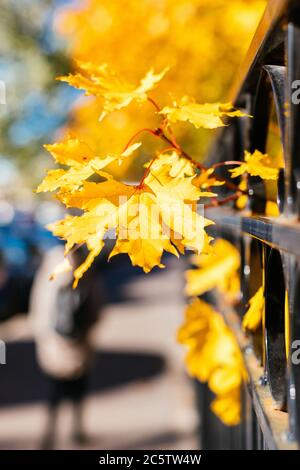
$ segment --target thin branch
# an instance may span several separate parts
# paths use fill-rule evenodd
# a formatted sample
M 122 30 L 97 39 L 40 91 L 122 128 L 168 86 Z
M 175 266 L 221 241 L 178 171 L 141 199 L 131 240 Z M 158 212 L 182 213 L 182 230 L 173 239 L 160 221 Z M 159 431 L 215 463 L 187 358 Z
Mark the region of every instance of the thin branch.
M 214 201 L 209 204 L 205 204 L 204 207 L 205 209 L 212 208 L 216 207 L 221 206 L 231 201 L 237 200 L 242 194 L 235 193 L 235 194 L 229 196 L 223 199 L 219 200 L 215 199 Z
M 143 128 L 136 132 L 129 140 L 125 146 L 121 153 L 124 153 L 132 143 L 140 134 L 145 132 L 149 133 L 154 136 L 156 136 L 156 135 L 155 131 L 149 128 Z
M 172 140 L 167 136 L 165 134 L 161 128 L 160 127 L 155 130 L 155 134 L 159 137 L 166 142 L 177 151 L 179 151 L 181 154 L 183 156 L 188 160 L 192 162 L 196 167 L 202 170 L 206 169 L 201 163 L 197 162 L 185 151 L 182 148 L 177 142 Z
M 148 96 L 147 97 L 148 102 L 150 102 L 155 108 L 158 113 L 159 111 L 160 113 L 161 109 L 157 103 L 156 104 L 155 100 Z
M 229 160 L 228 161 L 224 161 L 213 164 L 210 168 L 214 168 L 215 169 L 223 166 L 236 165 L 240 165 L 244 162 L 241 161 Z
M 206 171 L 208 168 L 199 162 L 195 161 L 177 142 L 173 133 L 172 134 L 172 139 L 169 138 L 165 133 L 162 127 L 158 127 L 157 129 L 144 128 L 136 132 L 130 139 L 124 148 L 122 152 L 123 154 L 131 144 L 141 133 L 146 132 L 150 134 L 163 140 L 169 144 L 169 148 L 173 149 L 179 153 L 192 163 L 193 165 L 201 171 Z M 229 189 L 234 191 L 238 191 L 243 194 L 248 194 L 248 192 L 240 189 L 239 186 L 223 178 L 219 178 L 218 176 L 215 176 L 218 181 L 224 181 L 224 185 Z M 216 168 L 223 165 L 237 164 L 241 164 L 243 162 L 235 161 L 230 161 L 226 162 L 220 162 L 214 165 L 210 168 Z M 148 97 L 148 101 L 159 108 L 155 101 Z M 170 126 L 168 130 L 170 131 Z
M 143 185 L 143 184 L 145 180 L 149 174 L 152 166 L 154 162 L 157 158 L 157 156 L 153 158 L 146 169 L 146 170 L 143 175 L 137 187 L 137 188 L 142 189 Z

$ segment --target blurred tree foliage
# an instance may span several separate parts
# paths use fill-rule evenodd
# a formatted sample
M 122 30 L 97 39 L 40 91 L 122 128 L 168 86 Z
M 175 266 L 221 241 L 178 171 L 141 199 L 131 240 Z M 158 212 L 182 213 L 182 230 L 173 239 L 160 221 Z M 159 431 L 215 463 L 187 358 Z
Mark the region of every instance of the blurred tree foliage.
M 59 40 L 52 34 L 52 17 L 58 2 L 47 0 L 1 0 L 0 29 L 0 79 L 5 82 L 6 92 L 6 105 L 0 104 L 0 151 L 1 159 L 14 159 L 19 167 L 29 174 L 39 166 L 37 157 L 41 152 L 43 143 L 59 127 L 63 124 L 66 116 L 66 105 L 71 102 L 71 95 L 68 89 L 55 82 L 55 77 L 61 73 L 65 73 L 69 66 L 68 60 L 64 53 Z
M 158 90 L 154 92 L 154 97 L 161 106 L 184 95 L 192 96 L 200 103 L 219 101 L 225 101 L 238 67 L 244 57 L 265 6 L 266 0 L 120 0 L 116 2 L 109 0 L 73 0 L 66 8 L 61 10 L 55 20 L 56 29 L 60 34 L 68 39 L 70 57 L 74 60 L 87 61 L 96 64 L 107 63 L 117 74 L 130 83 L 137 83 L 152 66 L 157 73 L 169 65 L 170 69 Z M 150 106 L 141 112 L 136 106 L 114 113 L 102 122 L 98 122 L 101 106 L 98 101 L 89 97 L 88 101 L 82 100 L 75 106 L 71 121 L 66 129 L 66 133 L 78 136 L 88 143 L 99 154 L 111 151 L 119 151 L 133 133 L 138 129 L 145 126 L 153 127 L 156 123 Z M 189 125 L 175 125 L 186 150 L 202 160 L 213 133 L 206 130 L 196 131 Z M 138 177 L 139 171 L 134 160 L 126 176 L 129 179 Z M 146 160 L 153 152 L 152 140 L 148 139 Z
M 64 126 L 67 114 L 78 91 L 55 81 L 55 77 L 71 70 L 70 60 L 91 60 L 97 63 L 106 62 L 128 81 L 137 82 L 151 66 L 158 72 L 169 64 L 170 68 L 160 93 L 155 96 L 161 106 L 169 99 L 171 91 L 176 99 L 185 94 L 193 96 L 200 102 L 225 100 L 238 66 L 244 56 L 265 4 L 265 0 L 134 0 L 0 0 L 1 5 L 0 26 L 0 79 L 6 83 L 7 105 L 0 105 L 0 156 L 17 162 L 23 174 L 28 173 L 31 186 L 40 179 L 43 167 L 47 166 L 46 154 L 42 150 L 42 144 L 51 141 L 57 129 L 62 128 L 61 136 L 74 133 L 86 141 L 99 153 L 110 151 L 119 151 L 133 132 L 145 125 L 153 126 L 152 110 L 137 113 L 135 107 L 108 117 L 102 124 L 98 123 L 99 103 L 91 98 L 78 101 L 73 108 L 68 125 Z M 178 125 L 178 131 L 187 150 L 202 159 L 212 133 L 205 130 L 196 133 L 190 125 Z M 151 138 L 146 137 L 149 141 L 143 156 L 148 159 L 153 150 Z M 135 179 L 139 174 L 133 163 L 126 177 Z M 53 20 L 56 27 L 53 32 Z

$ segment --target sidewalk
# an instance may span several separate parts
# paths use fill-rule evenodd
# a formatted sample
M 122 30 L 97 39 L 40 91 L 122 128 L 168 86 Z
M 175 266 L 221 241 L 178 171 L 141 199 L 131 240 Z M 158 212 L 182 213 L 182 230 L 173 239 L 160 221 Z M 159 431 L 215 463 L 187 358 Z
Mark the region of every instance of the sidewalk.
M 124 287 L 127 301 L 111 303 L 105 307 L 102 318 L 93 335 L 95 345 L 99 353 L 99 374 L 94 370 L 94 385 L 86 401 L 85 414 L 86 429 L 90 437 L 88 444 L 81 448 L 90 449 L 194 449 L 198 446 L 196 433 L 197 417 L 194 407 L 194 397 L 192 385 L 184 372 L 182 355 L 183 351 L 176 343 L 176 330 L 182 319 L 184 300 L 182 296 L 183 268 L 181 261 L 170 259 L 168 269 L 149 275 L 132 277 Z M 39 445 L 46 416 L 45 402 L 38 400 L 32 403 L 20 403 L 0 408 L 0 449 L 36 449 Z M 61 407 L 58 425 L 58 435 L 56 448 L 63 449 L 75 448 L 69 438 L 71 423 L 71 406 L 67 403 Z M 0 331 L 0 336 L 7 338 L 17 337 L 19 342 L 30 338 L 30 331 L 22 319 Z M 9 354 L 6 366 L 1 366 L 9 369 Z M 30 377 L 26 377 L 26 381 L 30 384 Z M 33 375 L 31 384 L 35 383 Z

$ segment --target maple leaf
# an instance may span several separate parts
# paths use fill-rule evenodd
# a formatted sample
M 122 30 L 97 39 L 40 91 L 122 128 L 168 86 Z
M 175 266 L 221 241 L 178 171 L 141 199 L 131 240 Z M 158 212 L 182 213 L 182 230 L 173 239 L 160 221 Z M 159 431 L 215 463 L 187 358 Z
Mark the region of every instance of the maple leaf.
M 276 180 L 278 177 L 278 168 L 272 166 L 270 157 L 266 154 L 264 154 L 257 150 L 252 153 L 245 151 L 245 162 L 233 169 L 229 170 L 232 174 L 231 177 L 234 178 L 242 175 L 247 173 L 253 176 L 258 176 L 266 180 Z
M 75 245 L 86 244 L 89 253 L 86 259 L 74 272 L 74 281 L 73 288 L 77 286 L 79 280 L 90 266 L 96 257 L 101 251 L 104 245 L 103 239 L 106 231 L 117 226 L 117 206 L 106 200 L 102 199 L 92 211 L 85 212 L 82 216 L 72 216 L 68 215 L 66 218 L 49 225 L 48 229 L 52 231 L 54 235 L 66 240 L 65 251 L 66 255 Z
M 70 139 L 65 142 L 47 147 L 57 163 L 64 164 L 70 168 L 50 170 L 38 189 L 39 192 L 60 189 L 56 197 L 68 207 L 74 207 L 83 210 L 83 214 L 79 216 L 68 216 L 50 227 L 54 234 L 66 241 L 66 254 L 75 246 L 85 243 L 89 251 L 87 258 L 74 272 L 74 286 L 90 266 L 94 259 L 101 251 L 104 245 L 103 239 L 108 229 L 116 229 L 117 241 L 109 257 L 127 252 L 132 262 L 148 272 L 155 266 L 163 267 L 161 260 L 163 252 L 167 251 L 178 256 L 178 251 L 182 253 L 188 248 L 198 253 L 208 248 L 210 240 L 204 229 L 212 223 L 197 213 L 197 201 L 202 197 L 216 196 L 213 192 L 203 192 L 193 184 L 195 177 L 195 170 L 192 162 L 174 152 L 168 155 L 162 155 L 151 161 L 142 183 L 137 186 L 123 184 L 102 170 L 113 161 L 125 158 L 133 152 L 140 144 L 132 144 L 120 155 L 109 155 L 103 158 L 97 157 L 84 143 L 77 139 Z M 94 172 L 107 180 L 99 183 L 86 181 Z M 156 217 L 153 218 L 152 208 Z
M 213 169 L 203 170 L 199 176 L 196 172 L 194 163 L 187 158 L 178 154 L 178 152 L 174 152 L 161 154 L 157 157 L 144 165 L 147 168 L 151 168 L 151 173 L 158 175 L 160 181 L 164 183 L 164 179 L 167 179 L 167 182 L 170 181 L 170 177 L 174 178 L 174 187 L 176 184 L 175 179 L 183 179 L 186 177 L 194 177 L 188 181 L 192 181 L 193 185 L 199 188 L 207 188 L 214 185 L 215 186 L 224 184 L 224 181 L 219 182 L 214 177 L 210 177 L 214 170 Z M 217 194 L 207 191 L 198 192 L 198 198 L 203 197 L 216 197 Z
M 214 173 L 214 168 L 209 168 L 204 170 L 203 170 L 197 175 L 193 181 L 193 184 L 198 187 L 204 189 L 209 188 L 213 186 L 220 186 L 225 184 L 225 180 L 220 180 L 212 174 Z
M 182 178 L 173 178 L 169 175 L 170 171 L 170 167 L 165 164 L 164 171 L 160 170 L 158 173 L 150 172 L 145 182 L 151 189 L 156 196 L 163 222 L 173 233 L 175 238 L 180 239 L 180 245 L 189 248 L 198 253 L 202 252 L 205 242 L 205 233 L 204 228 L 213 223 L 197 213 L 197 202 L 201 196 L 208 194 L 202 193 L 197 187 L 193 185 L 193 176 Z
M 71 166 L 77 163 L 81 164 L 90 160 L 95 157 L 94 151 L 84 142 L 79 139 L 75 138 L 68 138 L 66 141 L 52 144 L 44 145 L 44 147 L 53 157 L 56 163 L 59 163 L 64 165 Z
M 240 421 L 241 409 L 240 391 L 243 380 L 246 378 L 246 371 L 243 362 L 242 356 L 234 336 L 225 323 L 223 317 L 208 304 L 201 299 L 195 298 L 187 307 L 185 313 L 185 320 L 178 332 L 178 341 L 186 346 L 188 350 L 186 357 L 186 362 L 189 373 L 202 382 L 207 382 L 210 389 L 217 395 L 212 405 L 213 410 L 225 424 L 234 425 Z
M 169 169 L 169 175 L 174 178 L 183 178 L 186 176 L 195 176 L 196 174 L 194 165 L 191 161 L 184 157 L 180 155 L 176 151 L 172 151 L 174 152 L 160 154 L 159 156 L 144 165 L 147 169 L 151 165 L 152 172 L 159 172 L 167 165 Z
M 127 253 L 133 264 L 141 267 L 145 272 L 149 272 L 154 266 L 163 267 L 161 260 L 163 252 L 167 251 L 178 256 L 177 248 L 181 253 L 188 247 L 199 253 L 207 247 L 210 240 L 205 231 L 205 227 L 212 223 L 196 212 L 196 202 L 203 193 L 193 184 L 193 176 L 174 178 L 170 176 L 171 165 L 158 166 L 157 173 L 149 173 L 142 185 L 132 186 L 116 181 L 111 177 L 106 181 L 98 183 L 83 182 L 81 187 L 71 191 L 62 189 L 57 197 L 68 207 L 77 207 L 85 212 L 80 216 L 69 216 L 50 227 L 55 235 L 66 240 L 66 253 L 77 244 L 86 243 L 90 252 L 85 262 L 74 272 L 75 278 L 75 285 L 96 256 L 100 253 L 103 246 L 103 237 L 108 229 L 116 229 L 117 238 L 115 246 L 110 254 L 110 258 L 120 253 Z
M 88 211 L 79 216 L 75 216 L 67 215 L 65 218 L 47 226 L 47 228 L 53 232 L 53 234 L 67 241 L 65 248 L 65 253 L 68 253 L 75 245 L 85 243 L 88 245 L 94 246 L 94 236 L 96 235 L 99 239 L 103 238 L 107 230 L 116 226 L 117 222 L 117 206 L 106 200 L 102 199 L 92 211 Z
M 265 303 L 263 287 L 260 287 L 257 292 L 253 295 L 249 301 L 249 307 L 243 319 L 243 323 L 242 323 L 244 330 L 253 332 L 257 330 L 261 324 Z
M 110 70 L 107 64 L 96 66 L 89 62 L 83 62 L 78 64 L 81 72 L 58 78 L 60 80 L 64 81 L 77 88 L 85 90 L 87 95 L 93 95 L 104 99 L 103 111 L 100 117 L 100 121 L 107 115 L 115 110 L 119 110 L 127 106 L 133 101 L 141 103 L 147 100 L 147 93 L 154 88 L 157 83 L 163 78 L 168 69 L 166 67 L 161 73 L 155 74 L 153 70 L 148 71 L 144 78 L 142 78 L 137 88 L 119 79 L 114 72 Z
M 237 273 L 240 263 L 240 255 L 237 249 L 229 242 L 223 239 L 218 239 L 213 246 L 213 250 L 209 254 L 197 256 L 192 259 L 193 264 L 197 265 L 199 269 L 194 269 L 186 271 L 186 276 L 187 282 L 185 290 L 188 296 L 200 295 L 214 288 L 218 288 L 226 292 L 232 292 L 232 286 L 235 286 L 236 290 L 239 286 L 238 282 L 236 286 Z
M 46 176 L 42 182 L 36 190 L 37 193 L 42 192 L 54 191 L 60 188 L 64 188 L 65 191 L 68 190 L 72 191 L 80 187 L 84 181 L 94 174 L 95 170 L 92 162 L 88 165 L 82 165 L 76 168 L 72 168 L 68 170 L 59 169 L 49 170 Z
M 75 269 L 74 274 L 73 272 L 74 276 L 73 288 L 76 288 L 80 279 L 81 279 L 84 274 L 90 267 L 94 261 L 96 257 L 100 254 L 101 251 L 104 246 L 104 242 L 103 239 L 99 238 L 99 234 L 97 233 L 94 237 L 90 237 L 86 244 L 89 250 L 89 254 L 88 255 L 84 261 L 79 267 Z
M 35 191 L 40 192 L 54 191 L 62 187 L 66 191 L 73 191 L 82 186 L 83 182 L 96 173 L 101 176 L 110 177 L 101 170 L 110 164 L 115 161 L 122 163 L 122 159 L 131 155 L 142 143 L 136 143 L 131 145 L 122 154 L 110 154 L 102 158 L 95 156 L 93 151 L 83 142 L 78 139 L 69 139 L 65 142 L 45 146 L 52 155 L 56 162 L 70 167 L 68 170 L 60 169 L 49 170 L 46 176 L 42 182 Z
M 267 200 L 266 203 L 265 212 L 268 217 L 277 217 L 281 214 L 280 213 L 277 202 Z
M 211 409 L 221 420 L 225 425 L 230 426 L 235 426 L 239 424 L 241 420 L 241 392 L 240 388 L 237 388 L 224 395 L 219 395 L 215 398 L 211 404 Z
M 178 104 L 176 101 L 172 107 L 166 106 L 159 112 L 167 117 L 169 121 L 175 123 L 179 121 L 187 121 L 194 125 L 197 128 L 201 128 L 214 129 L 225 125 L 222 118 L 226 116 L 233 117 L 247 116 L 239 110 L 236 110 L 231 103 L 209 103 L 201 104 L 197 103 L 192 99 L 186 96 L 184 96 Z
M 114 248 L 110 254 L 109 259 L 114 256 L 121 253 L 127 253 L 130 258 L 133 265 L 139 266 L 147 273 L 155 266 L 164 267 L 161 263 L 161 258 L 164 250 L 169 252 L 178 257 L 178 253 L 175 247 L 170 243 L 170 239 L 164 234 L 159 214 L 159 208 L 154 194 L 146 189 L 138 189 L 128 201 L 119 209 L 119 219 L 118 238 Z
M 178 256 L 176 248 L 171 244 L 170 239 L 163 232 L 160 214 L 160 207 L 154 193 L 147 187 L 137 189 L 125 204 L 123 204 L 118 213 L 119 216 L 118 237 L 116 244 L 110 255 L 110 258 L 120 253 L 128 253 L 133 265 L 140 266 L 145 272 L 149 272 L 154 266 L 164 267 L 161 263 L 161 258 L 164 250 Z
M 121 201 L 125 202 L 136 191 L 136 187 L 119 182 L 111 178 L 108 180 L 100 183 L 84 182 L 82 186 L 78 191 L 70 193 L 68 192 L 61 192 L 57 197 L 68 207 L 73 207 L 90 211 L 94 209 L 105 200 L 109 201 L 117 207 Z

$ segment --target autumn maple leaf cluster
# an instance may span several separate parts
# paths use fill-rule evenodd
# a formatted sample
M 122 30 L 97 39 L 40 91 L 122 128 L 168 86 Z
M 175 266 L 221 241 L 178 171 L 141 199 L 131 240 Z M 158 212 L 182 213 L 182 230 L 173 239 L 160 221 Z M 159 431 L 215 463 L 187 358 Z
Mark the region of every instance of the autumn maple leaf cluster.
M 56 196 L 67 208 L 76 208 L 82 212 L 78 215 L 70 215 L 54 224 L 50 227 L 54 234 L 66 241 L 66 254 L 78 245 L 85 244 L 90 252 L 83 264 L 74 271 L 74 287 L 104 246 L 104 237 L 109 230 L 115 230 L 115 245 L 109 256 L 110 258 L 120 253 L 127 253 L 133 265 L 140 266 L 146 273 L 156 266 L 162 267 L 161 258 L 164 250 L 177 256 L 189 248 L 199 255 L 210 240 L 204 229 L 212 223 L 205 219 L 198 211 L 197 203 L 203 198 L 216 196 L 211 190 L 212 186 L 223 184 L 210 170 L 203 167 L 186 154 L 177 143 L 170 122 L 188 121 L 196 127 L 213 128 L 224 126 L 223 116 L 238 117 L 245 115 L 240 111 L 234 109 L 230 103 L 199 104 L 185 96 L 180 102 L 161 109 L 148 94 L 165 75 L 166 70 L 158 74 L 150 70 L 136 87 L 121 80 L 105 65 L 96 66 L 90 63 L 81 63 L 79 72 L 60 79 L 101 99 L 99 110 L 99 120 L 103 119 L 110 113 L 115 112 L 135 101 L 140 104 L 150 101 L 161 120 L 161 125 L 157 130 L 146 129 L 142 130 L 168 143 L 168 147 L 158 151 L 148 163 L 140 181 L 136 185 L 116 180 L 108 170 L 110 165 L 116 162 L 120 165 L 135 152 L 140 149 L 141 143 L 130 139 L 128 144 L 117 154 L 97 155 L 97 151 L 77 138 L 71 138 L 66 141 L 46 146 L 56 162 L 65 168 L 51 169 L 36 191 L 57 191 Z
M 210 10 L 204 1 L 163 0 L 158 10 L 156 2 L 122 1 L 124 15 L 119 19 L 120 2 L 90 0 L 81 8 L 68 11 L 59 21 L 63 33 L 72 34 L 71 49 L 78 71 L 58 79 L 84 91 L 89 98 L 80 102 L 73 112 L 73 121 L 67 125 L 64 141 L 45 146 L 59 167 L 50 170 L 38 188 L 38 192 L 56 191 L 56 197 L 69 210 L 67 216 L 49 227 L 55 235 L 65 241 L 65 259 L 55 270 L 52 277 L 72 269 L 67 254 L 84 244 L 88 250 L 87 258 L 74 272 L 74 288 L 106 244 L 105 239 L 110 236 L 114 241 L 109 257 L 124 253 L 128 255 L 132 264 L 141 268 L 147 273 L 155 267 L 163 268 L 162 257 L 165 251 L 177 256 L 191 250 L 193 268 L 186 272 L 186 294 L 192 298 L 177 338 L 187 347 L 186 362 L 191 375 L 207 383 L 216 396 L 212 406 L 214 412 L 227 424 L 235 425 L 239 422 L 241 413 L 240 388 L 246 374 L 241 354 L 235 338 L 218 312 L 198 297 L 217 288 L 230 302 L 238 301 L 240 293 L 239 273 L 240 255 L 234 246 L 222 238 L 214 242 L 205 229 L 214 222 L 205 218 L 203 208 L 235 202 L 236 208 L 243 209 L 249 207 L 248 176 L 257 176 L 268 182 L 276 182 L 281 164 L 260 151 L 245 152 L 243 161 L 228 161 L 206 166 L 183 147 L 181 128 L 193 129 L 193 137 L 199 128 L 211 130 L 230 124 L 232 118 L 250 118 L 241 110 L 235 109 L 231 102 L 204 102 L 208 99 L 217 100 L 220 93 L 214 97 L 222 79 L 227 83 L 230 64 L 220 59 L 224 47 L 239 52 L 244 42 L 240 37 L 249 37 L 250 16 L 254 25 L 265 2 L 258 0 L 221 1 Z M 261 324 L 264 307 L 264 297 L 262 287 L 250 301 L 243 325 L 246 331 L 255 331 Z M 112 63 L 118 50 L 118 70 L 128 71 L 129 80 L 114 72 L 107 63 L 98 63 L 100 46 L 102 60 Z M 134 173 L 135 183 L 123 177 L 131 162 L 142 171 Z M 222 199 L 218 195 L 218 186 L 226 186 L 230 195 Z M 216 169 L 222 167 L 228 168 L 228 178 L 220 178 Z M 136 39 L 136 29 L 142 23 L 145 31 L 140 40 Z M 135 128 L 152 111 L 151 116 L 146 127 Z M 163 106 L 159 105 L 152 91 L 159 86 L 161 93 L 159 99 Z M 266 205 L 273 203 L 271 214 L 276 216 L 278 209 L 275 202 L 266 200 Z M 216 25 L 222 21 L 223 27 L 216 39 Z M 200 42 L 198 36 L 203 25 L 207 29 Z M 178 94 L 178 84 L 185 82 L 184 92 Z M 201 99 L 201 103 L 187 95 L 185 90 Z M 146 73 L 149 62 L 155 67 Z M 218 65 L 220 74 L 212 73 Z M 248 19 L 243 23 L 243 11 Z M 114 149 L 109 153 L 102 148 Z

